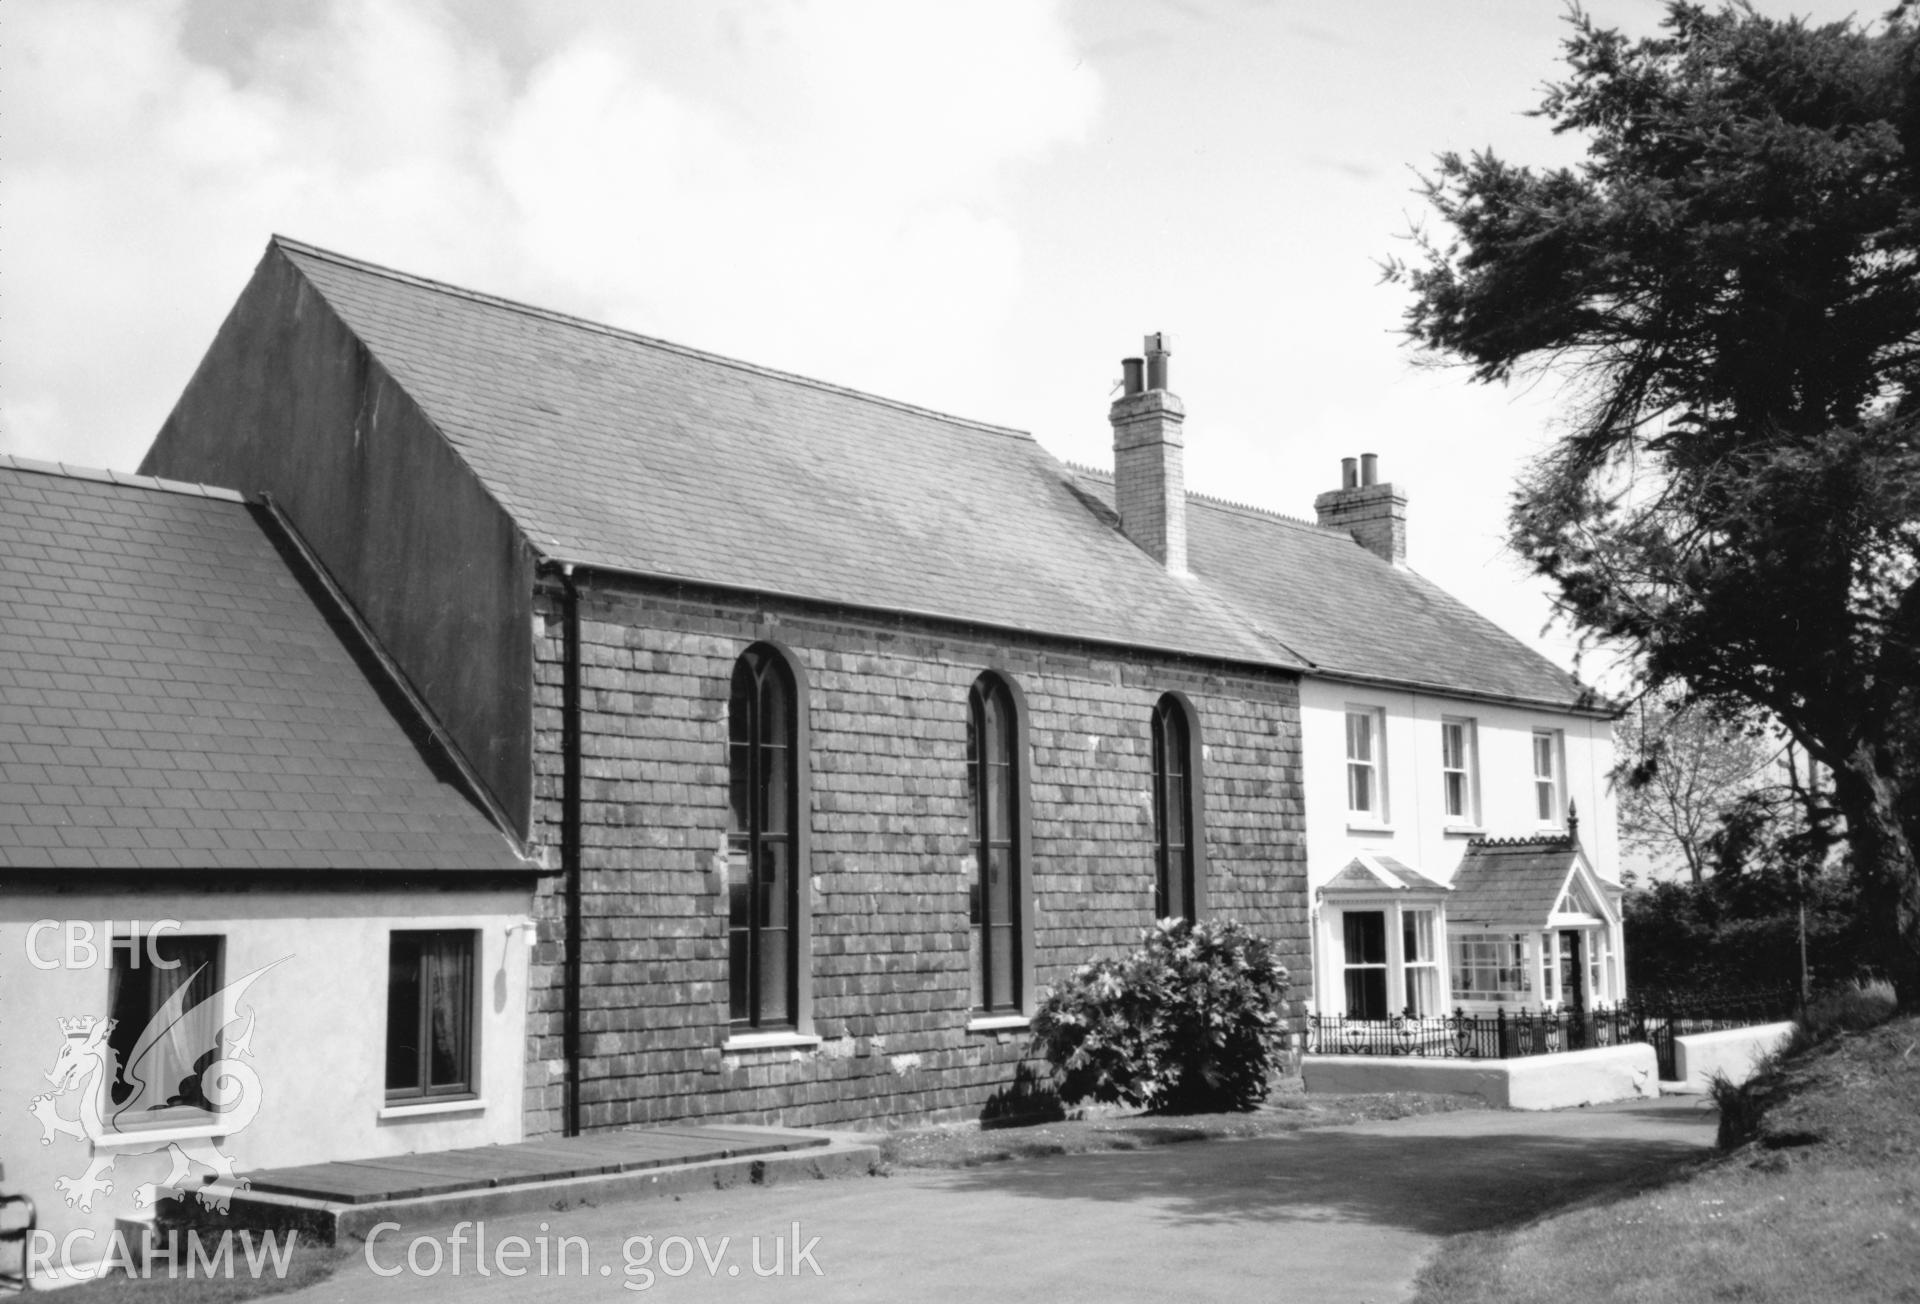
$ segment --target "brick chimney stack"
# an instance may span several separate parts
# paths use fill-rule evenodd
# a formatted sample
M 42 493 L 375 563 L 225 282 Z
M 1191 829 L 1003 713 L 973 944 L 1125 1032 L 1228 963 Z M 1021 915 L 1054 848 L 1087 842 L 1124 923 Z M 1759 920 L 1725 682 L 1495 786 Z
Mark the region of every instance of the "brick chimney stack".
M 1347 530 L 1360 545 L 1395 565 L 1405 564 L 1407 543 L 1407 497 L 1390 483 L 1377 483 L 1378 455 L 1368 453 L 1358 458 L 1342 458 L 1342 487 L 1322 493 L 1315 498 L 1316 515 L 1320 526 Z
M 1144 359 L 1123 359 L 1123 394 L 1111 406 L 1110 419 L 1114 432 L 1115 496 L 1122 532 L 1174 574 L 1187 573 L 1187 548 L 1182 429 L 1185 407 L 1167 388 L 1168 341 L 1159 333 L 1145 337 Z

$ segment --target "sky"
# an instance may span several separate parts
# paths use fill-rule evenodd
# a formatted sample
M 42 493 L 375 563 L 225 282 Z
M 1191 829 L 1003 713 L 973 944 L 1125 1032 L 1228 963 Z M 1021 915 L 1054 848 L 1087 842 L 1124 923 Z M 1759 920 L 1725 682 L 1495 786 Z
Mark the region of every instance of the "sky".
M 1551 380 L 1493 389 L 1410 351 L 1397 334 L 1408 296 L 1379 275 L 1422 216 L 1418 174 L 1439 151 L 1489 148 L 1518 163 L 1572 164 L 1581 147 L 1527 114 L 1559 67 L 1566 9 L 1554 0 L 1016 0 L 766 0 L 6 0 L 0 32 L 0 453 L 129 470 L 137 464 L 275 232 L 404 270 L 924 406 L 1029 431 L 1061 459 L 1110 466 L 1107 408 L 1126 358 L 1154 331 L 1171 338 L 1171 384 L 1186 405 L 1186 476 L 1192 490 L 1310 519 L 1314 494 L 1338 486 L 1339 458 L 1371 451 L 1409 499 L 1409 564 L 1563 665 L 1574 664 L 1574 635 L 1553 625 L 1548 594 L 1502 543 L 1514 478 L 1559 429 L 1560 393 Z M 1653 0 L 1590 0 L 1599 22 L 1649 34 L 1663 9 Z M 1762 12 L 1832 19 L 1878 12 L 1830 0 L 1758 0 Z

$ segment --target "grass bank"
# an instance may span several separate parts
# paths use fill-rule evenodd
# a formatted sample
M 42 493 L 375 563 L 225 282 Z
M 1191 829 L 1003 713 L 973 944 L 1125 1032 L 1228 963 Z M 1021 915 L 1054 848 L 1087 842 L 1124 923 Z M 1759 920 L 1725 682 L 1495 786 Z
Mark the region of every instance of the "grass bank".
M 1458 1237 L 1446 1243 L 1418 1278 L 1417 1304 L 1527 1304 L 1544 1299 L 1685 1304 L 1708 1300 L 1769 1301 L 1920 1301 L 1920 1018 L 1902 1018 L 1865 1032 L 1845 1032 L 1796 1056 L 1751 1093 L 1758 1107 L 1758 1133 L 1738 1148 L 1650 1186 L 1599 1192 L 1574 1208 L 1516 1227 Z

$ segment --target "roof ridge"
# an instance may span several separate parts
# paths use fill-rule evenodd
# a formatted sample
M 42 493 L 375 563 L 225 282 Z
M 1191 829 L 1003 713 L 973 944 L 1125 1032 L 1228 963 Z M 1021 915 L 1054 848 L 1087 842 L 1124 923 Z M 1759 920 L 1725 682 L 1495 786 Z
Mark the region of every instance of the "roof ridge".
M 1189 500 L 1196 500 L 1208 506 L 1242 513 L 1315 532 L 1345 538 L 1351 537 L 1347 531 L 1325 526 L 1272 509 L 1229 499 L 1190 489 L 1185 491 Z M 1082 474 L 1089 475 L 1110 484 L 1113 479 L 1112 471 L 1080 464 L 1069 459 L 1061 459 L 1068 468 Z
M 548 308 L 460 286 L 353 257 L 277 233 L 271 237 L 271 244 L 342 266 L 412 286 L 624 340 L 760 376 L 804 386 L 992 434 L 1036 442 L 1030 432 L 944 412 L 841 385 L 718 354 Z
M 1565 832 L 1500 838 L 1472 838 L 1467 843 L 1467 849 L 1513 849 L 1536 848 L 1560 850 L 1572 850 L 1574 843 L 1572 835 Z
M 0 451 L 0 468 L 54 476 L 67 479 L 113 484 L 122 487 L 139 488 L 241 503 L 246 501 L 244 495 L 231 489 L 194 482 L 179 481 L 101 468 L 83 467 L 22 457 Z
M 1196 499 L 1209 506 L 1235 511 L 1305 529 L 1347 537 L 1347 532 L 1321 526 L 1316 523 L 1272 509 L 1228 499 L 1194 490 L 1187 490 L 1188 499 Z

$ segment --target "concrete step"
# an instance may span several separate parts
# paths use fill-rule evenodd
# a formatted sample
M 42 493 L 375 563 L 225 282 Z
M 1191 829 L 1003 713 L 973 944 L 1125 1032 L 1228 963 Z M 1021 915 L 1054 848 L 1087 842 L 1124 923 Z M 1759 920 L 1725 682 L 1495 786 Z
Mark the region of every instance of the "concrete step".
M 202 1190 L 229 1205 L 226 1214 L 206 1208 L 196 1198 L 165 1202 L 155 1229 L 163 1236 L 168 1229 L 298 1231 L 302 1237 L 331 1245 L 344 1236 L 362 1237 L 383 1221 L 411 1229 L 505 1214 L 654 1198 L 701 1190 L 873 1174 L 879 1164 L 879 1148 L 865 1135 L 731 1124 L 723 1128 L 678 1127 L 589 1134 L 580 1138 L 266 1171 L 249 1175 L 247 1184 L 215 1183 Z

